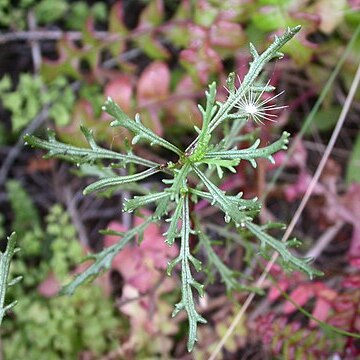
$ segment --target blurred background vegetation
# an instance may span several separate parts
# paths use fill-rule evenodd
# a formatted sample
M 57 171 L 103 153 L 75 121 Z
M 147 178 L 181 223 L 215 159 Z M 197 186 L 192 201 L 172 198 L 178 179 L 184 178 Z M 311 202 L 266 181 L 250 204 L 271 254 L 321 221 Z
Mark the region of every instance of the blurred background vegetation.
M 140 111 L 144 124 L 184 149 L 194 137 L 193 127 L 202 121 L 196 104 L 202 101 L 206 84 L 215 79 L 218 84 L 219 98 L 225 98 L 224 84 L 228 73 L 234 71 L 242 78 L 246 73 L 250 59 L 248 43 L 252 42 L 260 52 L 288 26 L 303 25 L 303 30 L 284 48 L 285 58 L 269 64 L 265 72 L 278 92 L 285 91 L 280 102 L 289 106 L 280 113 L 277 122 L 258 127 L 248 122 L 245 130 L 250 140 L 259 135 L 265 143 L 278 137 L 283 130 L 302 137 L 274 186 L 268 187 L 276 168 L 264 162 L 256 171 L 241 163 L 239 175 L 227 175 L 227 184 L 251 196 L 268 193 L 260 221 L 272 220 L 288 223 L 309 183 L 338 118 L 360 60 L 360 0 L 126 0 L 120 1 L 0 0 L 0 231 L 2 240 L 13 230 L 18 233 L 18 245 L 21 249 L 13 262 L 12 275 L 24 275 L 23 281 L 12 288 L 7 297 L 20 301 L 3 321 L 1 348 L 5 359 L 205 359 L 225 332 L 246 294 L 235 294 L 229 300 L 224 293 L 224 285 L 212 280 L 210 268 L 207 295 L 199 307 L 210 321 L 200 329 L 199 344 L 193 355 L 187 355 L 184 319 L 171 319 L 172 304 L 178 295 L 176 280 L 165 278 L 158 262 L 159 251 L 166 260 L 168 249 L 132 248 L 131 258 L 118 258 L 111 271 L 81 289 L 72 297 L 57 296 L 60 287 L 81 269 L 80 261 L 88 251 L 96 251 L 112 241 L 97 232 L 109 225 L 127 227 L 132 220 L 121 214 L 121 192 L 110 197 L 83 197 L 81 192 L 86 182 L 84 176 L 94 174 L 94 168 L 75 168 L 56 160 L 43 160 L 42 152 L 24 148 L 22 137 L 26 132 L 46 136 L 45 128 L 55 129 L 58 139 L 77 145 L 86 145 L 79 131 L 80 123 L 94 130 L 96 139 L 109 149 L 124 150 L 125 132 L 109 128 L 109 118 L 100 111 L 106 96 L 110 96 L 131 116 Z M 295 235 L 304 242 L 303 250 L 316 258 L 317 264 L 327 275 L 311 283 L 297 273 L 291 277 L 275 267 L 272 274 L 278 285 L 315 316 L 348 331 L 359 332 L 360 268 L 360 94 L 359 90 L 321 180 L 295 231 Z M 267 297 L 256 299 L 249 313 L 226 345 L 222 355 L 224 359 L 327 359 L 338 354 L 341 359 L 356 359 L 360 354 L 360 346 L 355 340 L 323 331 L 289 305 L 269 281 Z M 232 240 L 237 235 L 224 230 L 224 246 L 218 249 L 220 255 L 237 270 L 257 276 L 260 271 Z M 150 241 L 162 241 L 160 229 L 152 229 L 145 234 Z M 147 157 L 147 150 L 137 144 L 136 152 Z M 282 165 L 284 154 L 278 154 L 277 164 Z M 199 209 L 208 217 L 209 209 Z M 317 246 L 322 238 L 326 245 Z

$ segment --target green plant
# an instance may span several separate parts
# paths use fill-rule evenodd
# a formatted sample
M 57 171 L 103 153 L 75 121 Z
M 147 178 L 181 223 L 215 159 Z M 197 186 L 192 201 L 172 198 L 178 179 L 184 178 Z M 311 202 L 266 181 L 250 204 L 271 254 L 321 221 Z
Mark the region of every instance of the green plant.
M 89 351 L 95 355 L 104 354 L 111 349 L 115 348 L 118 340 L 120 324 L 122 328 L 126 328 L 126 324 L 121 323 L 114 313 L 111 300 L 103 296 L 102 289 L 97 286 L 86 286 L 72 297 L 59 297 L 45 298 L 41 296 L 34 290 L 25 294 L 14 309 L 15 316 L 4 323 L 4 352 L 7 358 L 24 358 L 32 360 L 43 359 L 76 359 L 82 351 Z
M 11 1 L 7 0 L 2 0 L 0 3 L 0 27 L 8 27 L 16 25 L 16 27 L 21 29 L 25 28 L 26 24 L 26 18 L 25 14 L 27 9 L 31 6 L 36 2 L 33 0 L 20 0 L 16 7 L 13 5 Z
M 96 20 L 103 20 L 106 16 L 106 9 L 104 4 L 100 2 L 97 2 L 90 6 L 84 1 L 76 1 L 71 3 L 65 0 L 20 0 L 15 4 L 8 0 L 0 0 L 0 27 L 21 30 L 25 29 L 27 24 L 26 19 L 27 11 L 34 10 L 37 20 L 41 24 L 50 24 L 65 18 L 67 25 L 76 29 L 84 23 L 86 15 L 89 11 Z
M 16 234 L 12 233 L 7 239 L 6 251 L 0 253 L 0 326 L 5 313 L 16 305 L 17 301 L 15 300 L 8 305 L 4 306 L 5 302 L 5 296 L 8 288 L 14 285 L 22 279 L 22 276 L 15 277 L 12 281 L 8 281 L 11 260 L 14 255 L 19 249 L 15 247 L 16 245 Z
M 1 100 L 4 108 L 11 113 L 12 128 L 13 132 L 17 132 L 33 120 L 45 105 L 49 105 L 49 117 L 54 120 L 58 126 L 66 126 L 70 120 L 70 114 L 75 98 L 73 91 L 68 85 L 67 80 L 63 77 L 59 77 L 48 86 L 46 90 L 43 81 L 41 77 L 23 73 L 20 78 L 15 90 L 12 90 L 12 83 L 10 77 L 6 74 L 0 81 L 0 90 Z
M 12 226 L 16 231 L 19 237 L 23 238 L 30 230 L 34 232 L 35 230 L 40 228 L 40 217 L 37 209 L 34 205 L 32 200 L 19 181 L 12 179 L 7 181 L 5 185 L 8 199 L 13 213 Z
M 193 289 L 203 296 L 203 285 L 194 279 L 192 267 L 197 271 L 201 271 L 202 263 L 192 255 L 190 247 L 190 236 L 198 235 L 209 259 L 217 268 L 228 289 L 250 289 L 246 286 L 241 287 L 234 278 L 236 274 L 224 265 L 212 249 L 210 240 L 200 227 L 195 213 L 191 211 L 190 205 L 203 198 L 224 213 L 226 223 L 233 222 L 235 226 L 251 234 L 260 240 L 260 253 L 267 258 L 269 249 L 279 252 L 282 265 L 289 270 L 298 269 L 308 274 L 311 278 L 322 273 L 309 266 L 310 259 L 301 259 L 296 257 L 288 250 L 289 246 L 299 245 L 299 241 L 293 240 L 283 243 L 270 235 L 265 231 L 272 226 L 259 226 L 252 221 L 261 207 L 257 199 L 244 200 L 241 193 L 235 196 L 226 194 L 211 178 L 215 168 L 220 179 L 225 171 L 237 172 L 235 168 L 243 159 L 249 161 L 253 167 L 257 166 L 257 159 L 264 158 L 274 162 L 272 154 L 287 147 L 289 134 L 284 132 L 279 140 L 268 146 L 259 148 L 260 142 L 259 138 L 250 148 L 240 149 L 234 147 L 238 141 L 238 134 L 247 119 L 252 119 L 258 124 L 276 117 L 270 111 L 282 108 L 270 104 L 275 97 L 262 101 L 262 94 L 275 90 L 274 88 L 257 80 L 265 65 L 271 60 L 284 56 L 278 51 L 300 30 L 300 26 L 288 29 L 284 35 L 277 37 L 271 46 L 260 55 L 251 43 L 250 50 L 253 60 L 248 73 L 236 89 L 235 84 L 235 74 L 230 74 L 227 83 L 229 94 L 225 102 L 216 101 L 216 84 L 212 83 L 206 93 L 206 107 L 199 105 L 203 120 L 201 129 L 196 129 L 198 136 L 184 151 L 156 134 L 143 125 L 138 114 L 133 122 L 110 97 L 102 108 L 115 119 L 110 126 L 120 126 L 133 133 L 132 146 L 142 139 L 152 146 L 156 145 L 175 154 L 179 159 L 175 162 L 156 163 L 135 155 L 130 145 L 127 154 L 122 154 L 100 147 L 95 141 L 91 131 L 82 126 L 82 130 L 91 148 L 79 148 L 56 141 L 54 133 L 50 132 L 48 141 L 30 135 L 24 136 L 27 144 L 47 150 L 49 157 L 57 157 L 80 164 L 97 164 L 102 170 L 103 178 L 91 184 L 84 189 L 84 195 L 126 185 L 143 180 L 157 173 L 163 173 L 165 177 L 162 181 L 168 187 L 142 196 L 135 196 L 124 203 L 124 211 L 131 212 L 152 203 L 157 204 L 154 214 L 139 225 L 124 233 L 111 232 L 122 238 L 118 243 L 90 257 L 95 261 L 62 290 L 64 294 L 72 294 L 76 288 L 90 278 L 99 274 L 102 269 L 108 269 L 115 255 L 132 239 L 143 231 L 151 222 L 157 222 L 170 211 L 171 215 L 165 241 L 169 246 L 173 245 L 176 239 L 180 237 L 180 251 L 178 256 L 168 264 L 167 272 L 169 276 L 178 263 L 181 267 L 181 301 L 175 305 L 174 316 L 184 309 L 187 313 L 189 322 L 188 350 L 191 351 L 197 338 L 197 324 L 207 322 L 196 310 Z M 145 167 L 143 171 L 123 176 L 116 175 L 115 168 L 132 164 L 128 172 L 134 171 L 134 165 Z M 215 130 L 221 125 L 225 125 L 222 139 L 215 142 Z M 109 168 L 102 160 L 111 160 L 115 162 Z M 233 122 L 229 128 L 227 121 Z
M 25 236 L 21 238 L 22 256 L 13 259 L 10 271 L 10 277 L 17 279 L 20 274 L 25 274 L 24 279 L 18 286 L 11 287 L 7 292 L 7 296 L 14 305 L 14 299 L 19 299 L 17 306 L 13 309 L 11 317 L 4 318 L 2 329 L 3 349 L 5 358 L 50 359 L 57 359 L 61 358 L 72 359 L 78 358 L 82 351 L 89 351 L 95 355 L 103 354 L 116 347 L 119 335 L 119 328 L 126 328 L 126 322 L 117 316 L 112 305 L 112 301 L 104 296 L 103 291 L 99 286 L 85 286 L 72 297 L 63 297 L 55 296 L 59 287 L 68 281 L 70 273 L 81 259 L 83 251 L 76 237 L 76 231 L 67 213 L 59 204 L 55 204 L 44 219 L 44 226 L 28 228 Z M 8 187 L 8 192 L 11 196 L 11 206 L 14 212 L 19 210 L 16 204 L 21 200 L 28 203 L 21 218 L 25 218 L 26 209 L 30 209 L 33 205 L 28 195 L 18 182 L 13 181 Z

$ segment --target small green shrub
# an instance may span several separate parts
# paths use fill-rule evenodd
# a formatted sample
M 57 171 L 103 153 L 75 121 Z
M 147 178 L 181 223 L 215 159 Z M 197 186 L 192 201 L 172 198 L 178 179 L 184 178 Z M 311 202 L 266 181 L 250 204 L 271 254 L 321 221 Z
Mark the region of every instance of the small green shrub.
M 118 334 L 119 320 L 114 314 L 111 301 L 103 296 L 101 288 L 94 286 L 86 286 L 72 297 L 56 297 L 48 299 L 43 298 L 34 291 L 21 299 L 14 309 L 14 318 L 4 324 L 4 341 L 3 345 L 6 358 L 11 359 L 25 358 L 30 360 L 49 359 L 76 359 L 82 351 L 90 351 L 97 356 L 107 352 L 118 344 Z
M 17 216 L 14 220 L 18 225 L 21 217 L 24 226 L 18 226 L 24 236 L 19 240 L 22 250 L 19 256 L 13 259 L 9 277 L 18 279 L 19 275 L 23 275 L 23 281 L 17 285 L 8 289 L 7 296 L 10 300 L 19 300 L 10 318 L 5 318 L 3 325 L 3 349 L 5 358 L 10 359 L 73 359 L 77 358 L 82 351 L 89 351 L 95 355 L 106 353 L 118 344 L 120 334 L 118 328 L 126 329 L 126 323 L 119 326 L 121 319 L 115 315 L 112 301 L 105 297 L 101 288 L 97 286 L 85 286 L 72 297 L 54 296 L 61 285 L 69 279 L 70 273 L 83 256 L 83 251 L 76 237 L 76 231 L 70 220 L 68 215 L 61 206 L 57 204 L 52 207 L 45 219 L 45 227 L 40 223 L 37 213 L 33 213 L 34 206 L 29 196 L 18 181 L 13 180 L 7 183 L 8 195 L 13 211 Z M 28 221 L 33 216 L 35 226 L 30 227 Z M 51 294 L 42 294 L 50 291 Z

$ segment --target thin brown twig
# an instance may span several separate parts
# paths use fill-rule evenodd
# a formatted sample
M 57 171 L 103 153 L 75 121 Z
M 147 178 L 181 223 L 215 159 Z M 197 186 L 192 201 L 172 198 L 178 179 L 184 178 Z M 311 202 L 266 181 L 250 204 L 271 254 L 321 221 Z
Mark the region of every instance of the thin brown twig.
M 89 248 L 89 240 L 87 234 L 86 229 L 83 223 L 80 218 L 78 210 L 76 204 L 76 199 L 69 186 L 65 186 L 63 190 L 64 192 L 64 196 L 67 209 L 68 212 L 71 218 L 72 222 L 76 229 L 78 234 L 79 240 L 82 246 L 86 248 L 86 249 Z
M 9 42 L 24 41 L 52 41 L 59 40 L 63 38 L 66 38 L 73 41 L 81 40 L 83 37 L 83 33 L 79 31 L 73 31 L 51 30 L 31 30 L 29 31 L 23 31 L 11 32 L 0 35 L 0 44 L 4 44 Z M 105 31 L 95 31 L 91 34 L 96 38 L 101 40 L 104 39 L 108 39 L 111 34 Z
M 41 65 L 41 59 L 42 61 L 41 54 L 41 49 L 38 41 L 34 40 L 31 40 L 30 42 L 32 58 L 33 62 L 34 70 L 35 73 L 38 73 L 40 69 Z M 35 31 L 36 27 L 36 19 L 33 11 L 28 12 L 28 22 L 29 28 L 31 31 Z
M 0 168 L 0 185 L 2 185 L 6 180 L 11 167 L 13 163 L 16 159 L 20 153 L 24 145 L 24 142 L 23 138 L 27 133 L 31 134 L 41 126 L 46 120 L 48 115 L 50 104 L 46 104 L 41 110 L 33 121 L 23 130 L 18 139 L 16 143 L 7 154 L 5 159 Z
M 13 31 L 0 35 L 0 45 L 10 42 L 23 41 L 56 41 L 65 38 L 72 41 L 82 40 L 84 35 L 82 31 L 43 30 L 36 30 L 34 31 Z M 155 27 L 153 26 L 141 26 L 126 34 L 113 33 L 106 31 L 100 31 L 92 30 L 91 35 L 96 39 L 110 42 L 114 42 L 122 40 L 129 40 L 143 34 L 154 33 L 161 31 L 166 31 L 169 27 L 176 26 L 188 26 L 191 22 L 185 19 L 186 20 L 173 20 Z
M 302 213 L 315 187 L 326 164 L 337 139 L 350 108 L 351 104 L 360 81 L 360 63 L 359 65 L 356 74 L 351 85 L 351 87 L 332 135 L 317 169 L 307 190 L 303 197 L 301 202 L 281 240 L 283 242 L 287 241 Z M 208 360 L 215 360 L 217 356 L 243 316 L 251 304 L 256 294 L 252 293 L 248 295 L 246 300 L 225 334 L 220 341 Z M 272 267 L 279 256 L 279 254 L 275 252 L 272 256 L 265 269 L 257 281 L 254 287 L 262 287 L 263 284 Z

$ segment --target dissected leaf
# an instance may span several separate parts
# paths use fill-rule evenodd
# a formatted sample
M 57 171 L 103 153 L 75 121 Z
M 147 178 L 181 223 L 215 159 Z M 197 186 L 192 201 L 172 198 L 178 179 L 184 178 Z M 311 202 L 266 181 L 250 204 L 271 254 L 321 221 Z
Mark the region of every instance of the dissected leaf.
M 192 286 L 198 291 L 200 296 L 203 296 L 203 286 L 194 280 L 191 273 L 189 262 L 196 263 L 196 259 L 190 254 L 189 243 L 190 226 L 189 209 L 189 204 L 188 195 L 184 195 L 184 204 L 182 208 L 182 218 L 181 241 L 181 246 L 179 256 L 175 259 L 175 263 L 181 263 L 181 276 L 182 280 L 181 297 L 181 301 L 176 304 L 172 316 L 176 316 L 181 310 L 185 310 L 188 314 L 189 328 L 189 333 L 187 347 L 189 352 L 191 352 L 197 339 L 197 323 L 206 323 L 206 321 L 196 310 L 192 292 Z M 169 274 L 169 267 L 168 272 Z
M 206 234 L 199 230 L 198 234 L 200 242 L 206 250 L 206 254 L 209 260 L 211 266 L 215 266 L 220 275 L 222 282 L 225 283 L 228 294 L 234 291 L 248 291 L 255 292 L 259 294 L 264 294 L 263 290 L 244 285 L 240 283 L 238 278 L 239 274 L 227 267 L 221 260 L 214 250 L 209 239 Z
M 205 156 L 205 159 L 210 158 L 208 159 L 218 158 L 216 159 L 239 160 L 248 160 L 255 169 L 257 166 L 255 159 L 260 158 L 264 158 L 268 159 L 271 163 L 275 162 L 272 156 L 272 154 L 281 150 L 286 150 L 290 134 L 284 131 L 281 138 L 272 144 L 266 147 L 258 148 L 260 141 L 259 139 L 251 146 L 247 149 L 235 150 L 209 151 Z
M 124 206 L 124 211 L 131 212 L 140 207 L 143 207 L 148 204 L 154 202 L 158 201 L 163 198 L 169 196 L 167 193 L 163 192 L 159 192 L 157 193 L 152 193 L 142 196 L 136 196 L 132 199 L 128 200 L 125 201 Z
M 115 244 L 103 250 L 99 253 L 90 255 L 90 259 L 95 260 L 88 268 L 78 275 L 68 284 L 62 288 L 61 293 L 69 295 L 73 294 L 78 287 L 83 284 L 87 282 L 88 280 L 93 279 L 101 274 L 102 270 L 109 269 L 111 265 L 113 259 L 118 253 L 121 250 L 137 235 L 141 234 L 150 223 L 152 220 L 150 217 L 150 219 L 128 231 L 125 235 L 121 234 L 118 235 L 123 237 Z
M 48 136 L 49 140 L 44 140 L 40 139 L 35 136 L 27 134 L 24 137 L 25 144 L 43 149 L 48 151 L 48 158 L 56 157 L 80 164 L 87 163 L 91 163 L 97 160 L 108 159 L 118 161 L 123 164 L 130 163 L 140 164 L 150 168 L 158 165 L 151 161 L 146 160 L 130 153 L 126 155 L 119 153 L 100 147 L 96 144 L 91 130 L 83 127 L 81 129 L 91 148 L 81 148 L 62 143 L 55 139 L 55 132 L 48 130 Z
M 146 178 L 160 171 L 158 167 L 156 168 L 151 168 L 139 173 L 133 175 L 129 175 L 112 177 L 108 177 L 97 181 L 93 183 L 88 186 L 83 190 L 83 194 L 86 195 L 98 191 L 105 190 L 110 187 L 113 187 L 121 185 L 138 181 Z
M 8 280 L 10 266 L 13 255 L 20 249 L 15 248 L 16 244 L 16 234 L 12 233 L 7 240 L 7 244 L 5 252 L 0 252 L 0 325 L 1 327 L 2 320 L 6 312 L 15 306 L 18 300 L 16 300 L 9 304 L 5 306 L 5 300 L 7 288 L 14 285 L 22 279 L 22 275 L 10 281 Z
M 111 98 L 108 98 L 103 108 L 106 111 L 116 119 L 110 125 L 114 127 L 117 126 L 122 126 L 136 134 L 134 138 L 133 137 L 132 143 L 135 144 L 139 140 L 143 138 L 151 144 L 149 145 L 159 145 L 172 151 L 181 157 L 182 151 L 172 144 L 154 133 L 148 128 L 143 125 L 140 120 L 140 116 L 137 114 L 135 117 L 135 121 L 130 119 Z

